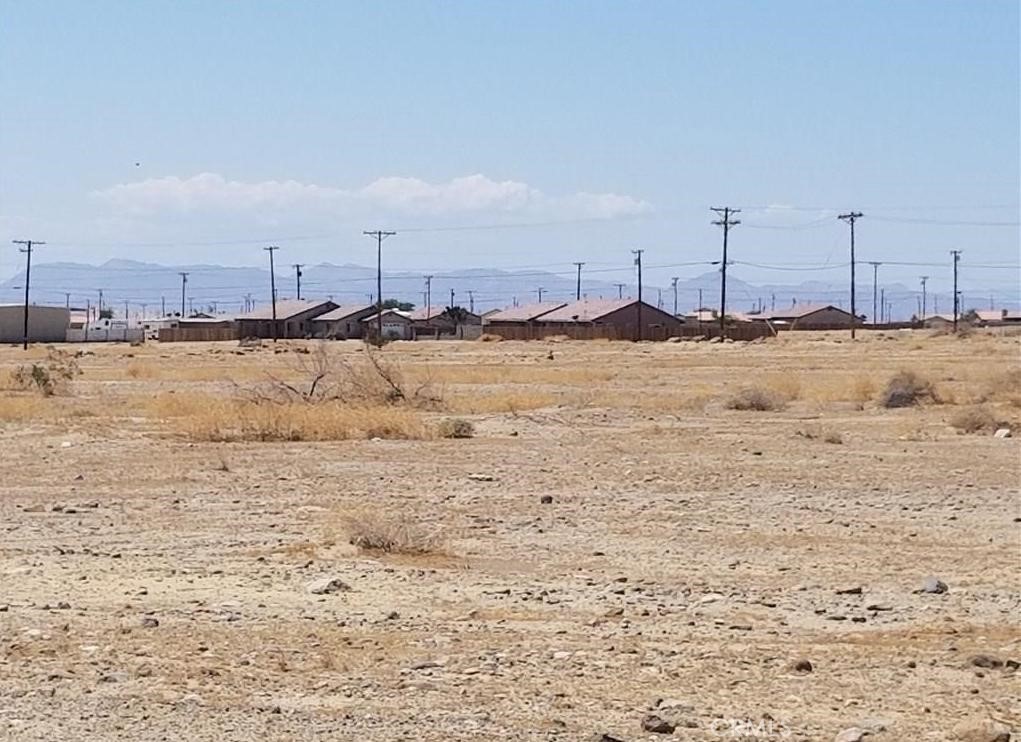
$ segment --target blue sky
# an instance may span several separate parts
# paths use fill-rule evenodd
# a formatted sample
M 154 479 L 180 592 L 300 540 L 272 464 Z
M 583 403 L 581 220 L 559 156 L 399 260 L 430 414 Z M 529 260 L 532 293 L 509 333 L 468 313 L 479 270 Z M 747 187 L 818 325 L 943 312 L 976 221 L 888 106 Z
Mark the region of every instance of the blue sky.
M 867 260 L 946 263 L 946 267 L 887 266 L 883 276 L 912 283 L 924 271 L 935 290 L 949 281 L 949 249 L 964 249 L 962 266 L 1018 264 L 1019 140 L 1019 13 L 1017 1 L 949 2 L 459 2 L 20 2 L 1 0 L 0 22 L 0 239 L 46 239 L 39 260 L 262 263 L 262 243 L 279 242 L 283 262 L 371 263 L 374 254 L 361 229 L 410 229 L 387 243 L 391 267 L 431 269 L 570 264 L 628 265 L 632 247 L 645 247 L 650 264 L 674 265 L 648 277 L 665 285 L 669 275 L 697 275 L 708 268 L 679 264 L 718 259 L 720 237 L 707 207 L 728 204 L 746 208 L 732 238 L 733 258 L 766 265 L 822 265 L 846 262 L 847 229 L 834 218 L 837 210 L 860 209 L 859 256 Z M 748 280 L 841 279 L 840 269 L 795 273 L 745 267 L 739 274 Z M 967 273 L 970 285 L 1017 290 L 1018 270 L 985 268 Z M 14 273 L 21 260 L 13 247 L 0 249 L 0 277 Z M 450 228 L 522 224 L 537 226 L 496 229 Z

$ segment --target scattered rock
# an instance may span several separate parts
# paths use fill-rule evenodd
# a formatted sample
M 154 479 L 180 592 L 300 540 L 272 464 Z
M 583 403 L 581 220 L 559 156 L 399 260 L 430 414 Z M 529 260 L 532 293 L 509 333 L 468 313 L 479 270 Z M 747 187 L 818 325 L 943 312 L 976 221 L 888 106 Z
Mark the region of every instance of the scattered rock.
M 144 628 L 155 628 L 159 626 L 159 622 L 158 619 L 152 616 L 144 616 L 141 620 L 141 626 Z
M 421 670 L 439 668 L 443 667 L 444 663 L 440 661 L 426 660 L 414 664 L 410 666 L 410 670 Z
M 493 475 L 480 473 L 472 473 L 467 475 L 470 480 L 481 482 L 491 482 L 495 481 L 495 477 Z
M 814 670 L 812 663 L 806 659 L 799 659 L 792 663 L 791 668 L 792 671 L 800 673 L 810 673 Z
M 994 438 L 1001 439 L 1012 438 L 1012 431 L 1008 428 L 1001 428 L 996 430 L 994 434 Z
M 869 733 L 859 727 L 852 727 L 842 731 L 836 735 L 833 742 L 863 742 L 868 734 Z
M 625 742 L 621 739 L 606 733 L 597 733 L 591 738 L 591 742 Z
M 540 504 L 553 504 L 553 496 L 548 494 L 540 496 Z
M 857 586 L 855 587 L 845 588 L 836 590 L 836 595 L 861 595 L 863 591 L 862 587 Z
M 916 592 L 927 594 L 942 594 L 948 592 L 948 586 L 942 581 L 935 577 L 930 576 L 925 579 L 921 588 Z
M 998 658 L 982 654 L 972 656 L 968 660 L 969 664 L 976 667 L 991 669 L 999 668 L 1003 666 L 1004 662 Z
M 1011 729 L 1005 725 L 989 718 L 975 717 L 963 721 L 952 727 L 953 738 L 962 742 L 1011 742 Z
M 672 734 L 676 727 L 671 723 L 654 714 L 649 714 L 642 720 L 642 729 L 648 732 L 660 734 Z
M 350 586 L 338 578 L 323 578 L 313 581 L 307 584 L 307 590 L 313 594 L 329 594 L 351 590 Z

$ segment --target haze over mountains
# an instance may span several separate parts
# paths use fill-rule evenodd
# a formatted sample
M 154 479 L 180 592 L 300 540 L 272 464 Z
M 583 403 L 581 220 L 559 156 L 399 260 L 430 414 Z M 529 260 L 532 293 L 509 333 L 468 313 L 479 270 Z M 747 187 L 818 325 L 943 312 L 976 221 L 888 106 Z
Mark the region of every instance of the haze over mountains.
M 181 309 L 182 272 L 188 273 L 185 288 L 186 310 L 238 313 L 248 300 L 260 304 L 270 299 L 269 269 L 201 264 L 173 266 L 118 259 L 97 266 L 67 262 L 38 264 L 32 267 L 31 296 L 32 303 L 80 306 L 97 304 L 102 289 L 104 304 L 123 317 L 125 300 L 133 316 L 144 310 L 149 316 Z M 479 311 L 536 301 L 541 287 L 543 299 L 574 299 L 577 279 L 573 268 L 561 271 L 472 268 L 434 274 L 431 284 L 431 302 L 435 305 L 449 305 L 453 289 L 455 303 Z M 829 303 L 849 309 L 850 300 L 844 271 L 831 271 L 834 281 L 810 280 L 794 283 L 753 283 L 743 279 L 740 265 L 728 269 L 728 309 L 748 312 L 758 305 L 780 308 L 794 303 Z M 361 304 L 375 299 L 376 273 L 374 266 L 322 264 L 302 266 L 302 294 L 303 298 L 330 298 L 342 304 Z M 582 294 L 589 297 L 637 296 L 636 277 L 622 278 L 620 269 L 583 268 Z M 719 304 L 720 275 L 716 269 L 677 281 L 677 307 L 682 313 L 698 306 L 700 290 L 703 305 L 713 307 Z M 421 306 L 425 303 L 425 278 L 421 272 L 384 271 L 382 294 Z M 880 284 L 895 319 L 907 318 L 918 311 L 919 290 L 899 283 Z M 674 299 L 673 287 L 657 283 L 643 285 L 643 299 L 672 312 Z M 867 265 L 859 274 L 857 312 L 872 316 L 872 274 Z M 293 298 L 296 294 L 295 268 L 285 264 L 276 266 L 277 298 Z M 24 271 L 0 283 L 0 303 L 17 303 L 23 300 Z M 928 293 L 928 313 L 950 311 L 952 301 L 949 294 Z M 982 296 L 964 297 L 965 306 L 985 308 L 991 303 L 988 291 Z M 992 295 L 995 305 L 1017 307 L 1016 295 Z

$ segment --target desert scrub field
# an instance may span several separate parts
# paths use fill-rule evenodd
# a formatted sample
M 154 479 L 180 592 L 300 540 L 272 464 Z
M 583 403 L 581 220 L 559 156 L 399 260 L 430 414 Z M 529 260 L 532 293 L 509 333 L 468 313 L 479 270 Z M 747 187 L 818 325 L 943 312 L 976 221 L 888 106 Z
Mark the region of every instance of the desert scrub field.
M 719 730 L 771 723 L 801 740 L 831 740 L 848 728 L 869 729 L 866 740 L 953 739 L 955 724 L 994 720 L 1017 725 L 1016 671 L 1019 652 L 1017 570 L 1021 348 L 1017 337 L 862 333 L 858 343 L 833 333 L 788 334 L 763 343 L 397 342 L 375 352 L 356 342 L 111 346 L 0 348 L 0 524 L 0 739 L 52 739 L 224 739 L 663 739 L 720 740 Z

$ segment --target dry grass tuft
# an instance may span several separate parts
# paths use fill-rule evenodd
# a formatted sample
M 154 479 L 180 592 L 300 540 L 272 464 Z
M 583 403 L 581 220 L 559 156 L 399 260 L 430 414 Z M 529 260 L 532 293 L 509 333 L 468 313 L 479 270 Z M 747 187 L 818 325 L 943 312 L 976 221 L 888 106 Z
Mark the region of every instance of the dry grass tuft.
M 450 418 L 441 421 L 437 429 L 438 434 L 441 438 L 456 439 L 465 439 L 474 437 L 475 431 L 474 425 L 471 421 L 461 418 Z
M 32 396 L 0 396 L 0 421 L 21 422 L 51 417 L 53 413 L 52 402 L 34 395 Z
M 878 398 L 879 405 L 886 408 L 902 408 L 916 405 L 923 401 L 936 401 L 934 389 L 931 382 L 913 371 L 905 370 L 897 373 L 890 379 Z
M 761 387 L 747 387 L 740 390 L 725 401 L 725 405 L 727 409 L 747 411 L 778 411 L 786 408 L 786 401 L 779 392 Z
M 419 413 L 411 409 L 389 406 L 352 406 L 339 402 L 310 405 L 302 403 L 262 404 L 248 400 L 222 400 L 211 396 L 177 394 L 158 397 L 152 408 L 155 417 L 170 420 L 173 426 L 193 440 L 209 442 L 272 441 L 325 441 L 380 438 L 385 439 L 425 439 L 431 436 Z
M 341 526 L 350 544 L 365 551 L 393 554 L 416 555 L 444 553 L 444 541 L 439 530 L 428 530 L 410 521 L 407 517 L 395 518 L 377 513 L 362 513 L 350 515 L 342 519 Z
M 1021 368 L 1016 366 L 1003 372 L 995 374 L 985 382 L 985 387 L 978 398 L 980 402 L 992 402 L 1001 401 L 1021 409 Z
M 975 433 L 987 430 L 993 430 L 998 426 L 998 422 L 991 411 L 987 408 L 982 406 L 975 406 L 961 409 L 954 413 L 949 422 L 952 427 L 964 433 Z
M 488 333 L 484 333 L 477 339 L 481 342 L 499 342 L 503 341 L 502 336 Z

